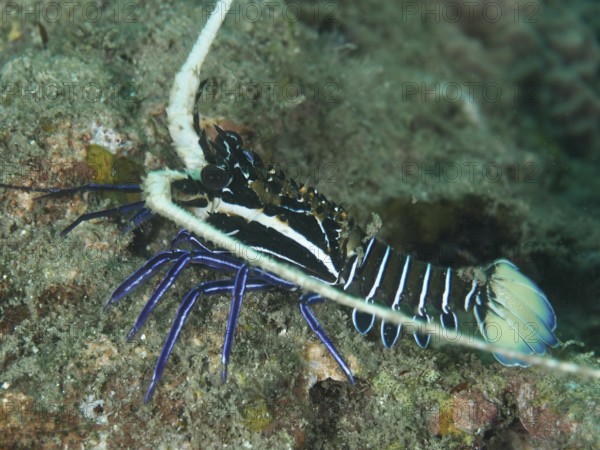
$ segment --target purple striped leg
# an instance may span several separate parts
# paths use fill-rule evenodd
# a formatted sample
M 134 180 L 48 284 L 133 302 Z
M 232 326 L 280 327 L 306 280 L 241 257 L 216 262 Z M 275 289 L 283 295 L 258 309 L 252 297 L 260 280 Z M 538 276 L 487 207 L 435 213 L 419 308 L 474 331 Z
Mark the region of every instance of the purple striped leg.
M 168 359 L 171 353 L 175 343 L 196 301 L 200 295 L 207 296 L 235 292 L 239 276 L 234 279 L 204 282 L 200 284 L 188 292 L 184 298 L 178 310 L 154 370 L 152 380 L 145 397 L 145 402 L 148 402 L 152 396 L 163 373 Z M 275 287 L 257 278 L 248 278 L 245 283 L 245 290 L 250 291 L 257 291 L 270 289 Z
M 325 332 L 308 306 L 325 301 L 319 294 L 309 293 L 301 296 L 299 306 L 300 311 L 312 331 L 316 334 L 338 364 L 347 377 L 351 384 L 355 383 L 353 375 L 350 369 Z
M 227 367 L 232 347 L 235 330 L 242 305 L 244 294 L 247 287 L 247 281 L 249 270 L 246 264 L 242 264 L 237 273 L 233 291 L 233 295 L 223 347 L 222 358 L 223 367 L 222 374 L 222 380 L 225 384 L 227 376 Z

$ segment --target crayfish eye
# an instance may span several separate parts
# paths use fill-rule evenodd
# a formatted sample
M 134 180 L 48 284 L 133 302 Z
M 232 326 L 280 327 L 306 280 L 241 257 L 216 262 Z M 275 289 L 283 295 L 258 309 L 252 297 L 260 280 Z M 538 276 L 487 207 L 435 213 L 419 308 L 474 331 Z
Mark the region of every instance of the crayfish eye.
M 202 184 L 207 188 L 211 190 L 217 191 L 222 189 L 229 185 L 231 181 L 231 177 L 229 173 L 225 170 L 221 168 L 214 164 L 209 164 L 203 168 L 200 175 Z

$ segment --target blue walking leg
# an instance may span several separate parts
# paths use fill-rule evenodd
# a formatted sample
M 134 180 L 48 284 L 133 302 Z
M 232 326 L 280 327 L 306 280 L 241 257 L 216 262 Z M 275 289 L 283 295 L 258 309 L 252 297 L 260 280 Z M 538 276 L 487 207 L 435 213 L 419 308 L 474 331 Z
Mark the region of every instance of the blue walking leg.
M 82 222 L 91 220 L 97 218 L 125 214 L 129 212 L 138 210 L 144 207 L 146 201 L 141 201 L 133 203 L 124 205 L 118 207 L 105 210 L 92 212 L 83 214 L 62 231 L 60 235 L 64 237 L 66 235 Z
M 114 185 L 108 184 L 88 183 L 88 184 L 71 188 L 41 188 L 29 189 L 33 191 L 46 192 L 47 193 L 35 199 L 42 199 L 50 197 L 55 197 L 64 195 L 68 195 L 80 192 L 95 191 L 101 192 L 104 191 L 111 191 L 135 193 L 141 193 L 143 190 L 141 185 Z
M 168 359 L 171 353 L 175 343 L 197 299 L 200 295 L 209 296 L 219 294 L 230 293 L 235 290 L 237 279 L 233 280 L 227 280 L 211 281 L 202 283 L 188 292 L 184 298 L 178 310 L 154 370 L 152 380 L 145 397 L 145 402 L 149 401 L 164 371 Z M 259 279 L 249 278 L 246 283 L 246 289 L 250 291 L 256 291 L 270 289 L 274 287 Z
M 175 261 L 183 252 L 163 251 L 156 254 L 141 267 L 132 274 L 117 287 L 113 292 L 109 300 L 105 306 L 105 309 L 118 302 L 124 297 L 140 286 L 160 270 L 165 263 Z
M 171 250 L 157 253 L 140 268 L 132 274 L 116 288 L 111 297 L 105 306 L 105 309 L 118 302 L 123 298 L 145 282 L 156 273 L 165 263 L 175 261 L 186 253 L 191 255 L 190 263 L 207 267 L 214 270 L 227 271 L 236 271 L 239 267 L 240 263 L 233 258 L 222 255 L 215 255 L 211 253 L 197 252 L 190 253 L 189 251 L 179 250 Z
M 239 269 L 235 279 L 235 283 L 230 311 L 228 321 L 224 342 L 222 357 L 223 368 L 222 375 L 222 380 L 225 384 L 227 376 L 227 366 L 229 359 L 233 342 L 234 335 L 241 308 L 246 287 L 249 269 L 244 263 Z
M 154 213 L 148 208 L 144 208 L 138 212 L 121 228 L 120 233 L 125 234 L 138 227 L 153 217 Z
M 67 195 L 79 192 L 94 191 L 112 191 L 136 193 L 141 193 L 143 190 L 141 185 L 135 185 L 131 184 L 123 185 L 88 183 L 88 184 L 71 188 L 47 188 L 31 187 L 0 183 L 0 188 L 4 188 L 29 192 L 42 192 L 47 193 L 36 198 L 36 200 L 64 195 Z
M 191 256 L 189 252 L 185 252 L 177 260 L 167 273 L 165 277 L 159 284 L 152 294 L 150 298 L 140 313 L 134 325 L 126 337 L 128 341 L 132 339 L 135 334 L 139 331 L 158 302 L 178 277 L 190 261 Z
M 318 322 L 316 318 L 308 306 L 325 301 L 324 299 L 317 294 L 308 293 L 301 296 L 299 306 L 300 311 L 311 329 L 319 338 L 324 345 L 338 364 L 349 380 L 351 384 L 355 383 L 353 375 L 350 369 L 327 335 Z

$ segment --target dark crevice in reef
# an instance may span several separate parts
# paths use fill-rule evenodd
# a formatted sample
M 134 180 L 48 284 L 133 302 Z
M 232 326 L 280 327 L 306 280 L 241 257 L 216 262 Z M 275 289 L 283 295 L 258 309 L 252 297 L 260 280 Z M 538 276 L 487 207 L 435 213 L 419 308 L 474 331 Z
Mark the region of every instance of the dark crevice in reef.
M 388 201 L 380 211 L 384 224 L 393 224 L 393 228 L 384 228 L 379 236 L 398 251 L 411 254 L 418 259 L 438 265 L 455 267 L 486 264 L 500 257 L 507 257 L 519 265 L 520 254 L 511 250 L 518 246 L 522 220 L 511 206 L 496 203 L 492 210 L 489 199 L 472 196 L 467 196 L 459 201 L 442 200 L 431 203 L 413 203 L 405 198 Z

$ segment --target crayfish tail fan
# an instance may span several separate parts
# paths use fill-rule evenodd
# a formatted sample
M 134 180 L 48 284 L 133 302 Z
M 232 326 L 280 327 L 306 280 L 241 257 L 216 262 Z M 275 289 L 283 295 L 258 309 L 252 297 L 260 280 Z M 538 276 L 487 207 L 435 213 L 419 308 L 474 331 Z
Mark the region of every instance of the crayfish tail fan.
M 485 268 L 486 284 L 477 296 L 474 312 L 481 334 L 487 342 L 518 352 L 531 355 L 542 355 L 546 353 L 549 347 L 555 347 L 559 344 L 554 332 L 556 328 L 556 317 L 553 309 L 545 295 L 535 283 L 520 272 L 516 266 L 506 259 L 498 259 Z M 526 367 L 530 365 L 519 357 L 510 358 L 494 352 L 495 358 L 504 365 Z

